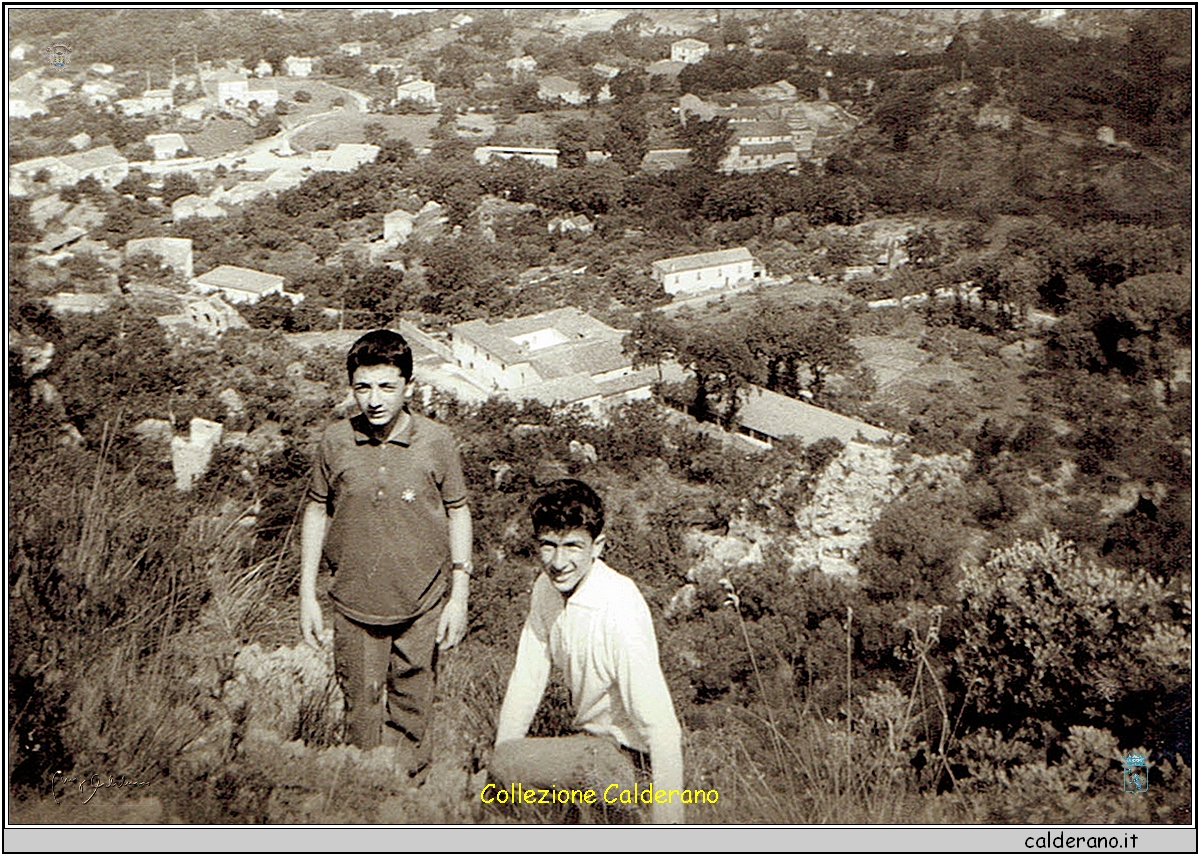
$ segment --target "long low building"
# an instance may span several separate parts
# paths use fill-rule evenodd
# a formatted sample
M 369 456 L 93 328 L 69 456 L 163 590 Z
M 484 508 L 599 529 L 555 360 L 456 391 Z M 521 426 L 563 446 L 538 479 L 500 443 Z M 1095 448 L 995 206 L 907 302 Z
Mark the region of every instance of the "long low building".
M 844 444 L 854 440 L 861 439 L 872 442 L 901 440 L 905 437 L 856 419 L 756 386 L 752 385 L 743 400 L 738 415 L 740 433 L 765 443 L 790 437 L 809 444 L 828 437 L 835 438 Z
M 557 168 L 558 162 L 558 150 L 553 148 L 524 147 L 516 146 L 479 146 L 474 151 L 474 157 L 479 164 L 486 165 L 492 158 L 508 159 L 517 157 L 531 161 L 550 168 Z

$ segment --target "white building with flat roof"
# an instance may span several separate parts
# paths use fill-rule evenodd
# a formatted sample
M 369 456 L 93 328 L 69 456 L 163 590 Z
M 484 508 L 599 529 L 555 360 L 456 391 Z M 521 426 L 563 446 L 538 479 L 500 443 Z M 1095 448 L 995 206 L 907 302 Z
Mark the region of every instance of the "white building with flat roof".
M 671 48 L 671 61 L 690 64 L 699 62 L 710 50 L 710 46 L 705 42 L 692 38 L 685 38 L 672 43 Z

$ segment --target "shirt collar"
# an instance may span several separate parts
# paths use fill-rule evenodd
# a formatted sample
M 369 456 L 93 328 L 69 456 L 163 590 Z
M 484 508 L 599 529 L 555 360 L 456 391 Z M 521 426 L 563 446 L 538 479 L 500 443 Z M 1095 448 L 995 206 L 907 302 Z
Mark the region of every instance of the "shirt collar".
M 405 417 L 398 420 L 385 442 L 408 446 L 412 444 L 416 431 L 416 420 L 406 407 L 403 412 Z M 375 437 L 370 428 L 370 424 L 364 415 L 360 414 L 351 417 L 350 422 L 356 444 L 360 445 L 375 442 Z
M 566 600 L 566 604 L 588 608 L 596 608 L 602 605 L 608 580 L 616 573 L 598 557 L 587 575 L 579 584 L 571 595 Z

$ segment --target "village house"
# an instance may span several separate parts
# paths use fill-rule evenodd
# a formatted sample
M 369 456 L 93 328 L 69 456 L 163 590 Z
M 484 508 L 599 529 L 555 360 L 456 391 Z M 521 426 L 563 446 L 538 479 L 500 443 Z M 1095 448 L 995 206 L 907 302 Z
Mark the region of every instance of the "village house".
M 672 43 L 671 48 L 671 61 L 689 64 L 700 62 L 710 51 L 710 46 L 705 42 L 692 38 L 685 38 Z
M 49 112 L 43 101 L 30 95 L 10 95 L 8 102 L 8 116 L 13 119 L 25 119 L 40 115 L 45 115 Z
M 230 104 L 245 105 L 249 100 L 248 94 L 249 88 L 248 79 L 246 75 L 223 70 L 219 70 L 203 75 L 203 87 L 206 94 L 219 106 Z
M 655 370 L 633 371 L 631 359 L 621 351 L 625 331 L 614 329 L 577 309 L 569 307 L 529 316 L 492 323 L 478 319 L 454 325 L 451 329 L 453 359 L 481 389 L 507 393 L 513 399 L 533 398 L 548 404 L 567 403 L 597 404 L 605 399 L 646 397 L 656 377 Z
M 51 232 L 43 236 L 41 241 L 33 246 L 33 250 L 41 256 L 40 261 L 53 267 L 70 256 L 61 252 L 87 235 L 87 230 L 74 226 L 69 226 L 59 230 Z
M 474 21 L 473 17 L 465 13 L 458 13 L 451 21 L 449 26 L 451 30 L 461 28 L 470 24 Z
M 272 77 L 274 72 L 273 68 L 269 62 L 265 59 L 261 59 L 255 67 L 253 73 L 255 77 L 260 78 Z
M 281 294 L 296 302 L 303 297 L 284 292 L 284 277 L 240 267 L 228 265 L 222 265 L 190 280 L 190 284 L 198 293 L 205 294 L 219 292 L 224 299 L 233 304 L 254 303 L 271 294 Z
M 670 294 L 690 294 L 716 288 L 720 288 L 763 277 L 764 270 L 745 247 L 731 249 L 708 252 L 659 260 L 651 264 L 653 278 Z
M 156 320 L 170 330 L 177 331 L 181 328 L 190 328 L 209 335 L 220 335 L 230 329 L 248 328 L 248 324 L 234 308 L 217 294 L 211 294 L 206 296 L 182 295 L 182 305 L 177 313 L 156 315 Z
M 285 75 L 289 77 L 296 77 L 307 78 L 313 73 L 313 58 L 309 57 L 305 57 L 287 56 L 284 61 Z
M 792 140 L 791 131 L 787 123 L 776 121 L 740 123 L 733 126 L 734 140 L 727 155 L 720 165 L 720 171 L 727 173 L 751 173 L 797 163 L 799 158 Z
M 679 62 L 668 59 L 664 59 L 652 63 L 645 68 L 645 73 L 651 77 L 664 77 L 670 79 L 676 78 L 683 69 L 687 67 L 687 63 Z
M 357 56 L 361 56 L 362 52 L 362 44 L 359 42 L 347 42 L 339 45 L 339 50 L 343 55 L 352 57 Z
M 437 106 L 435 84 L 424 79 L 409 81 L 399 85 L 396 90 L 396 102 L 410 101 L 431 106 Z
M 594 227 L 590 220 L 583 214 L 572 216 L 557 216 L 550 219 L 547 227 L 550 234 L 563 234 L 572 233 L 584 236 L 590 236 L 594 231 Z
M 153 238 L 131 239 L 125 244 L 125 257 L 129 258 L 140 254 L 147 253 L 158 257 L 164 265 L 171 269 L 186 281 L 194 278 L 193 261 L 193 247 L 192 240 L 188 238 L 152 237 Z
M 279 93 L 273 84 L 266 80 L 248 80 L 247 91 L 247 99 L 245 107 L 256 102 L 260 111 L 269 111 L 273 109 L 279 100 Z
M 99 62 L 89 65 L 88 72 L 102 76 L 109 76 L 114 73 L 115 69 L 114 65 Z
M 683 168 L 690 162 L 691 148 L 676 148 L 674 149 L 652 149 L 647 151 L 642 160 L 640 166 L 641 170 L 650 174 L 658 174 L 662 172 Z
M 540 80 L 537 95 L 539 99 L 547 101 L 561 101 L 574 106 L 582 105 L 587 101 L 587 97 L 582 93 L 578 84 L 559 76 L 548 76 Z
M 111 103 L 120 92 L 120 88 L 115 84 L 106 80 L 94 80 L 83 83 L 80 90 L 82 99 L 90 106 L 101 106 Z
M 107 293 L 86 293 L 60 292 L 46 299 L 52 312 L 57 315 L 74 314 L 96 314 L 106 311 L 111 308 L 114 302 L 114 295 Z
M 155 160 L 169 160 L 184 156 L 188 150 L 187 144 L 181 135 L 177 133 L 147 135 L 144 142 L 153 149 Z
M 511 71 L 514 82 L 517 82 L 536 71 L 538 64 L 536 60 L 532 56 L 524 55 L 524 56 L 512 58 L 505 63 L 506 67 Z
M 751 94 L 760 99 L 770 101 L 790 102 L 796 100 L 798 92 L 797 88 L 787 80 L 779 80 L 774 83 L 761 85 L 754 87 L 750 90 Z
M 141 98 L 144 113 L 159 113 L 168 112 L 174 108 L 173 92 L 169 89 L 147 89 L 142 93 Z
M 1007 131 L 1012 129 L 1017 112 L 1014 107 L 997 98 L 980 107 L 975 122 L 976 126 L 982 129 L 990 129 Z
M 194 121 L 199 121 L 203 119 L 205 115 L 212 110 L 212 104 L 205 98 L 197 98 L 179 107 L 177 113 L 182 118 Z
M 129 174 L 129 161 L 119 153 L 114 146 L 109 145 L 61 156 L 58 159 L 67 172 L 64 186 L 73 184 L 88 177 L 94 178 L 103 186 L 110 189 L 121 182 Z
M 484 166 L 494 157 L 506 160 L 513 157 L 526 159 L 550 168 L 557 168 L 558 162 L 558 150 L 553 148 L 522 147 L 504 146 L 479 146 L 474 151 L 475 160 Z

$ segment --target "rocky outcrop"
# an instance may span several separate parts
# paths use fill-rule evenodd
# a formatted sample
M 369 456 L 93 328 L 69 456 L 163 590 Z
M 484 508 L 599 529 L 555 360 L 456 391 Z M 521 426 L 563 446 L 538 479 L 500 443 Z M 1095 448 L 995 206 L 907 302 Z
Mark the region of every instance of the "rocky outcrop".
M 968 464 L 966 457 L 943 455 L 927 457 L 905 453 L 898 455 L 895 449 L 851 442 L 818 478 L 812 499 L 796 520 L 798 530 L 791 553 L 794 568 L 817 568 L 830 573 L 855 573 L 857 556 L 870 538 L 870 530 L 888 504 L 917 484 L 933 486 L 960 479 Z
M 727 576 L 762 564 L 766 548 L 771 545 L 790 558 L 792 571 L 816 569 L 835 574 L 854 574 L 859 554 L 870 538 L 870 530 L 887 505 L 916 485 L 937 486 L 960 480 L 968 465 L 967 457 L 942 455 L 931 457 L 912 455 L 902 449 L 850 442 L 819 476 L 809 503 L 794 517 L 795 528 L 789 531 L 767 531 L 740 518 L 731 521 L 728 533 L 691 532 L 684 544 L 695 558 L 687 576 L 689 584 L 678 591 L 666 609 L 674 616 L 694 609 L 696 584 L 711 584 Z

